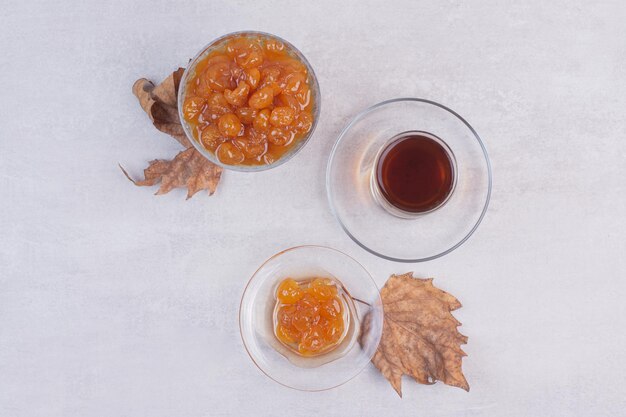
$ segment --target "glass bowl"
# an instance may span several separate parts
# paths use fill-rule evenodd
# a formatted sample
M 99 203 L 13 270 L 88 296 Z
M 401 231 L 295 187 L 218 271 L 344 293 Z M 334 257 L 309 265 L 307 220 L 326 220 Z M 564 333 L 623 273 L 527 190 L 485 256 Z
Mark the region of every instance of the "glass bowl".
M 337 250 L 320 246 L 300 246 L 285 250 L 273 256 L 261 265 L 248 282 L 242 297 L 239 316 L 240 331 L 245 348 L 253 361 L 268 377 L 285 386 L 304 391 L 320 391 L 339 386 L 356 376 L 370 361 L 379 344 L 383 325 L 383 310 L 378 288 L 369 273 L 356 260 Z M 288 352 L 274 334 L 273 312 L 275 305 L 275 292 L 280 282 L 288 277 L 298 280 L 313 277 L 326 277 L 333 278 L 340 282 L 353 302 L 351 322 L 354 326 L 350 336 L 345 338 L 337 348 L 327 353 L 313 357 L 304 357 Z
M 225 169 L 246 172 L 253 172 L 267 170 L 281 165 L 290 159 L 303 148 L 312 136 L 317 125 L 321 108 L 321 95 L 317 78 L 310 64 L 303 54 L 293 45 L 280 37 L 267 33 L 255 31 L 241 31 L 227 34 L 214 40 L 202 49 L 189 63 L 183 74 L 178 91 L 178 113 L 184 132 L 197 151 L 213 163 Z M 195 70 L 197 64 L 212 52 L 223 47 L 230 39 L 242 36 L 253 36 L 282 42 L 292 55 L 306 66 L 309 78 L 309 85 L 313 99 L 313 123 L 309 132 L 294 146 L 273 163 L 269 164 L 249 166 L 245 165 L 230 165 L 222 163 L 213 152 L 206 149 L 195 137 L 190 126 L 183 117 L 183 105 L 187 92 L 187 80 L 196 75 Z
M 421 262 L 437 258 L 451 252 L 465 242 L 479 226 L 486 212 L 490 199 L 492 184 L 491 166 L 484 144 L 474 129 L 456 112 L 436 102 L 417 98 L 398 98 L 374 105 L 356 116 L 340 134 L 331 152 L 327 168 L 326 179 L 327 194 L 331 209 L 343 229 L 353 241 L 366 250 L 384 259 L 400 262 Z M 418 215 L 404 215 L 382 200 L 374 185 L 373 175 L 379 153 L 391 139 L 403 133 L 416 131 L 428 134 L 441 140 L 451 155 L 454 162 L 455 179 L 453 190 L 445 203 L 434 210 Z

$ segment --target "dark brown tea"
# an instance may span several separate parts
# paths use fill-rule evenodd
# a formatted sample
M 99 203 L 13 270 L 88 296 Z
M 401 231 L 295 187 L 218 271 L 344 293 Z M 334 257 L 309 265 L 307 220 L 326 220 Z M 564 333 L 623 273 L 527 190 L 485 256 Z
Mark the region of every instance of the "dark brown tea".
M 454 187 L 454 166 L 448 151 L 436 140 L 420 132 L 411 132 L 393 141 L 384 148 L 379 157 L 376 169 L 376 180 L 382 196 L 392 205 L 401 210 L 412 213 L 421 213 L 430 211 L 442 204 L 448 198 Z

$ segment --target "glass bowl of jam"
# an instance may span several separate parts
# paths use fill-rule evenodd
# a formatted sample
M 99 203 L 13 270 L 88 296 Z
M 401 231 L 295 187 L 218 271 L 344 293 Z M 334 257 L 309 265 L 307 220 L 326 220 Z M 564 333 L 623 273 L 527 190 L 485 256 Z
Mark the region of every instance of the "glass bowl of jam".
M 374 105 L 356 116 L 340 134 L 331 152 L 326 175 L 327 194 L 332 211 L 346 233 L 361 247 L 380 257 L 397 262 L 419 262 L 438 258 L 457 248 L 469 238 L 480 224 L 486 212 L 491 195 L 492 177 L 489 158 L 482 140 L 470 124 L 457 113 L 443 105 L 429 100 L 414 98 L 399 98 Z
M 321 391 L 341 385 L 354 377 L 369 363 L 377 348 L 382 333 L 383 319 L 382 304 L 377 286 L 365 268 L 348 255 L 331 248 L 319 246 L 300 246 L 285 250 L 271 257 L 255 272 L 245 289 L 241 302 L 239 320 L 241 334 L 245 348 L 253 361 L 266 375 L 283 385 L 304 391 Z
M 185 133 L 195 148 L 210 161 L 227 169 L 241 171 L 260 171 L 281 165 L 301 150 L 313 134 L 319 117 L 321 101 L 319 86 L 314 71 L 302 53 L 290 43 L 274 35 L 261 32 L 246 31 L 228 34 L 213 41 L 199 52 L 190 62 L 182 77 L 178 93 L 178 113 Z

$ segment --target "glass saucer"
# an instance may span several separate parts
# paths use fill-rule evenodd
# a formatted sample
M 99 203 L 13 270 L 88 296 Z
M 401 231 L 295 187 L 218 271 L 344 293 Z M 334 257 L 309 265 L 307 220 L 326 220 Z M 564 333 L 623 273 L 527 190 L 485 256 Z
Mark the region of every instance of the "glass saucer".
M 380 103 L 367 109 L 355 117 L 340 134 L 331 152 L 326 175 L 327 196 L 333 213 L 348 236 L 364 249 L 384 259 L 400 262 L 420 262 L 435 259 L 452 251 L 465 242 L 475 231 L 485 215 L 489 203 L 492 184 L 491 166 L 485 147 L 475 130 L 456 112 L 438 103 L 429 100 L 414 98 L 399 98 Z M 456 180 L 454 190 L 445 204 L 433 211 L 408 218 L 394 215 L 387 205 L 379 201 L 372 190 L 372 174 L 378 152 L 394 137 L 402 133 L 412 131 L 426 132 L 441 139 L 450 151 L 456 163 Z
M 242 297 L 239 315 L 240 332 L 245 347 L 252 360 L 268 377 L 285 386 L 304 391 L 321 391 L 339 386 L 353 378 L 367 366 L 376 351 L 382 334 L 383 322 L 383 309 L 378 288 L 370 275 L 360 263 L 343 253 L 331 248 L 319 246 L 300 246 L 285 250 L 273 256 L 261 265 L 248 282 Z M 332 278 L 339 282 L 351 300 L 350 330 L 341 344 L 329 352 L 313 357 L 304 357 L 290 352 L 276 337 L 274 331 L 274 312 L 276 290 L 281 281 L 288 277 L 298 280 L 314 277 Z

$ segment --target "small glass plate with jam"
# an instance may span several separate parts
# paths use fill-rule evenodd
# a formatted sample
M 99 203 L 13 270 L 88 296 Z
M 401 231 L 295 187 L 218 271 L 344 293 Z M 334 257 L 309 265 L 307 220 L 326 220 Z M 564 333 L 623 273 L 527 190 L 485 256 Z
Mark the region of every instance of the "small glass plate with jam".
M 254 273 L 244 291 L 241 302 L 239 320 L 241 334 L 244 345 L 253 362 L 268 376 L 282 385 L 305 391 L 321 391 L 341 385 L 354 377 L 369 363 L 377 348 L 382 334 L 383 320 L 383 310 L 378 288 L 369 274 L 357 261 L 342 252 L 323 246 L 300 246 L 285 250 L 271 257 Z
M 469 123 L 454 111 L 436 102 L 415 98 L 399 98 L 380 103 L 367 109 L 355 117 L 341 133 L 331 152 L 326 175 L 327 194 L 332 211 L 346 233 L 361 247 L 382 258 L 399 262 L 419 262 L 438 258 L 457 248 L 471 236 L 482 220 L 489 204 L 492 182 L 490 162 L 483 142 Z

